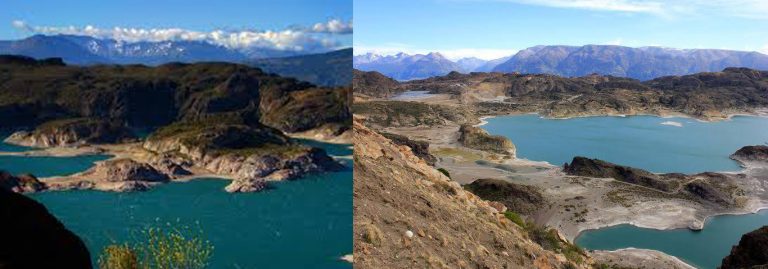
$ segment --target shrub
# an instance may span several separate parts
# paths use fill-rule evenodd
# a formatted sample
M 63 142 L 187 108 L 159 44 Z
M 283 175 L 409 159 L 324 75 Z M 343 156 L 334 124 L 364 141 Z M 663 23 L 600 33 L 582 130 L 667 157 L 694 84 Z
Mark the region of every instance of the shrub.
M 114 244 L 106 247 L 99 256 L 99 268 L 104 269 L 198 269 L 207 268 L 214 249 L 211 243 L 205 240 L 201 229 L 194 230 L 187 226 L 181 225 L 173 226 L 169 223 L 164 226 L 150 227 L 140 232 L 140 239 L 132 245 L 127 243 L 120 245 Z
M 504 212 L 505 217 L 511 221 L 515 223 L 519 226 L 523 228 L 527 227 L 525 222 L 520 215 L 516 213 L 511 211 L 506 211 L 508 212 Z
M 450 174 L 446 169 L 442 168 L 437 168 L 437 170 L 446 176 L 446 177 L 451 178 Z
M 99 268 L 104 269 L 139 269 L 140 267 L 136 253 L 134 249 L 126 244 L 121 245 L 111 245 L 106 247 L 100 255 L 98 260 Z

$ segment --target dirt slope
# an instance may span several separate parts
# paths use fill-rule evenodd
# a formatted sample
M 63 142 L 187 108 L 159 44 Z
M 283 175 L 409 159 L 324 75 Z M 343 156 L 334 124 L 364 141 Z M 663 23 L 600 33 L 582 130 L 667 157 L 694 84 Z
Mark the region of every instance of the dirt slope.
M 529 239 L 525 231 L 499 213 L 485 201 L 462 189 L 458 183 L 452 181 L 417 157 L 405 146 L 399 146 L 355 121 L 354 126 L 354 219 L 355 239 L 354 254 L 356 268 L 588 268 L 590 257 L 584 257 L 581 265 L 571 264 L 563 255 L 545 250 Z

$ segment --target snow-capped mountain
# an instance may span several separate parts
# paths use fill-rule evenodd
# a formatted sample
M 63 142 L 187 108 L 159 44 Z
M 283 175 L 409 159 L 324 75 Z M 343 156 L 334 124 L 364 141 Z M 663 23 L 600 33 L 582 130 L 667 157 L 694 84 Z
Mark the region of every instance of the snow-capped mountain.
M 61 35 L 35 35 L 24 39 L 9 41 L 0 41 L 0 54 L 15 54 L 39 58 L 60 57 L 68 64 L 90 64 L 101 63 L 124 64 L 139 64 L 156 65 L 169 62 L 189 62 L 212 61 L 241 62 L 255 59 L 293 56 L 324 51 L 308 52 L 288 51 L 260 48 L 235 49 L 213 44 L 203 41 L 126 42 L 109 39 L 99 39 L 87 36 Z
M 693 74 L 691 73 L 720 71 L 727 67 L 745 67 L 764 70 L 768 69 L 768 55 L 755 52 L 712 49 L 677 49 L 658 47 L 642 47 L 636 48 L 611 45 L 587 45 L 583 46 L 536 46 L 522 50 L 508 60 L 496 66 L 493 71 L 503 72 L 544 73 L 566 76 L 582 76 L 594 73 L 646 80 L 664 76 Z
M 400 53 L 393 55 L 384 56 L 370 53 L 362 55 L 358 55 L 353 58 L 354 67 L 360 70 L 367 71 L 377 71 L 389 77 L 399 80 L 408 80 L 425 78 L 447 74 L 452 71 L 464 71 L 460 65 L 446 58 L 442 54 L 435 52 L 427 54 L 418 54 L 412 55 L 404 53 Z

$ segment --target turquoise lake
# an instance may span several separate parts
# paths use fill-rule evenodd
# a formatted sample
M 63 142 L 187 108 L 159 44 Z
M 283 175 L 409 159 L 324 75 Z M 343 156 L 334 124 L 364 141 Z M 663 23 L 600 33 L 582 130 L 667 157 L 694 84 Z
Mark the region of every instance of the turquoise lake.
M 677 257 L 695 267 L 705 269 L 714 269 L 719 266 L 723 258 L 729 254 L 732 246 L 737 244 L 742 235 L 768 224 L 768 210 L 761 210 L 757 214 L 739 215 L 727 215 L 715 217 L 708 221 L 702 231 L 696 232 L 686 229 L 664 230 L 646 229 L 628 225 L 621 225 L 584 232 L 575 240 L 576 244 L 587 249 L 602 250 L 613 250 L 631 247 L 636 248 L 658 250 Z
M 70 191 L 37 193 L 29 195 L 42 203 L 68 228 L 80 236 L 88 247 L 95 261 L 102 248 L 113 242 L 131 242 L 136 239 L 137 232 L 147 227 L 173 223 L 202 228 L 205 236 L 215 247 L 210 268 L 352 268 L 351 264 L 338 260 L 341 256 L 352 253 L 352 173 L 350 160 L 343 160 L 349 168 L 344 171 L 311 175 L 299 180 L 274 183 L 272 188 L 264 192 L 231 194 L 222 190 L 230 181 L 218 179 L 201 179 L 188 182 L 160 185 L 146 192 L 120 193 L 93 191 Z M 0 168 L 14 172 L 30 172 L 39 176 L 46 176 L 68 174 L 85 170 L 95 161 L 108 158 L 107 156 L 86 156 L 63 158 L 20 157 L 1 156 Z M 351 155 L 350 145 L 338 145 L 303 141 L 314 146 L 321 146 L 334 155 Z
M 560 165 L 571 160 L 573 156 L 584 156 L 645 169 L 655 172 L 676 172 L 693 173 L 707 171 L 737 171 L 741 168 L 728 156 L 743 146 L 763 144 L 768 140 L 768 119 L 760 117 L 735 117 L 731 120 L 716 122 L 703 122 L 686 118 L 662 118 L 650 116 L 610 117 L 590 117 L 559 120 L 542 118 L 537 115 L 492 117 L 483 128 L 493 134 L 509 137 L 517 147 L 519 157 Z M 587 249 L 600 250 L 613 250 L 632 247 L 658 250 L 677 257 L 696 267 L 705 269 L 716 268 L 743 234 L 768 224 L 768 211 L 763 210 L 755 214 L 732 216 L 720 216 L 712 218 L 706 223 L 704 230 L 697 232 L 686 229 L 664 230 L 645 229 L 630 225 L 621 225 L 582 232 L 576 239 L 576 244 Z
M 504 116 L 487 119 L 487 124 L 481 127 L 490 133 L 509 137 L 516 146 L 518 157 L 540 161 L 546 161 L 554 165 L 560 165 L 571 160 L 575 156 L 583 156 L 640 168 L 659 173 L 671 172 L 694 173 L 708 171 L 740 171 L 738 163 L 729 159 L 729 155 L 746 145 L 759 145 L 768 142 L 768 118 L 739 116 L 735 117 L 730 120 L 715 122 L 703 122 L 687 118 L 663 118 L 651 116 L 607 117 L 590 117 L 567 119 L 544 119 L 537 115 Z

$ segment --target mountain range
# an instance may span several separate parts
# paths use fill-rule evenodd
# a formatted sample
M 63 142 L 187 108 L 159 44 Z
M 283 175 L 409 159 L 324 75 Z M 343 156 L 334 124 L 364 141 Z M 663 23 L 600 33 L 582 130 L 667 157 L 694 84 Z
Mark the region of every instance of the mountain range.
M 572 77 L 585 76 L 593 73 L 647 80 L 663 76 L 691 74 L 701 72 L 713 72 L 722 70 L 727 67 L 744 67 L 764 70 L 768 70 L 768 55 L 757 52 L 711 49 L 675 49 L 659 47 L 642 47 L 636 48 L 611 45 L 586 45 L 584 46 L 536 46 L 522 50 L 514 55 L 489 61 L 476 58 L 463 58 L 454 62 L 437 53 L 410 55 L 403 53 L 391 56 L 383 56 L 371 53 L 355 56 L 353 60 L 355 68 L 365 71 L 376 71 L 398 80 L 411 80 L 447 74 L 452 71 L 467 73 L 471 72 L 538 73 Z
M 0 54 L 19 55 L 40 59 L 53 58 L 61 58 L 65 63 L 76 65 L 111 64 L 142 64 L 152 66 L 173 62 L 193 63 L 198 62 L 228 62 L 249 64 L 283 76 L 293 77 L 323 86 L 333 86 L 346 85 L 351 82 L 352 49 L 345 49 L 329 52 L 313 52 L 287 51 L 262 48 L 235 49 L 200 41 L 127 42 L 110 39 L 100 39 L 88 36 L 64 35 L 35 35 L 20 40 L 0 41 Z

